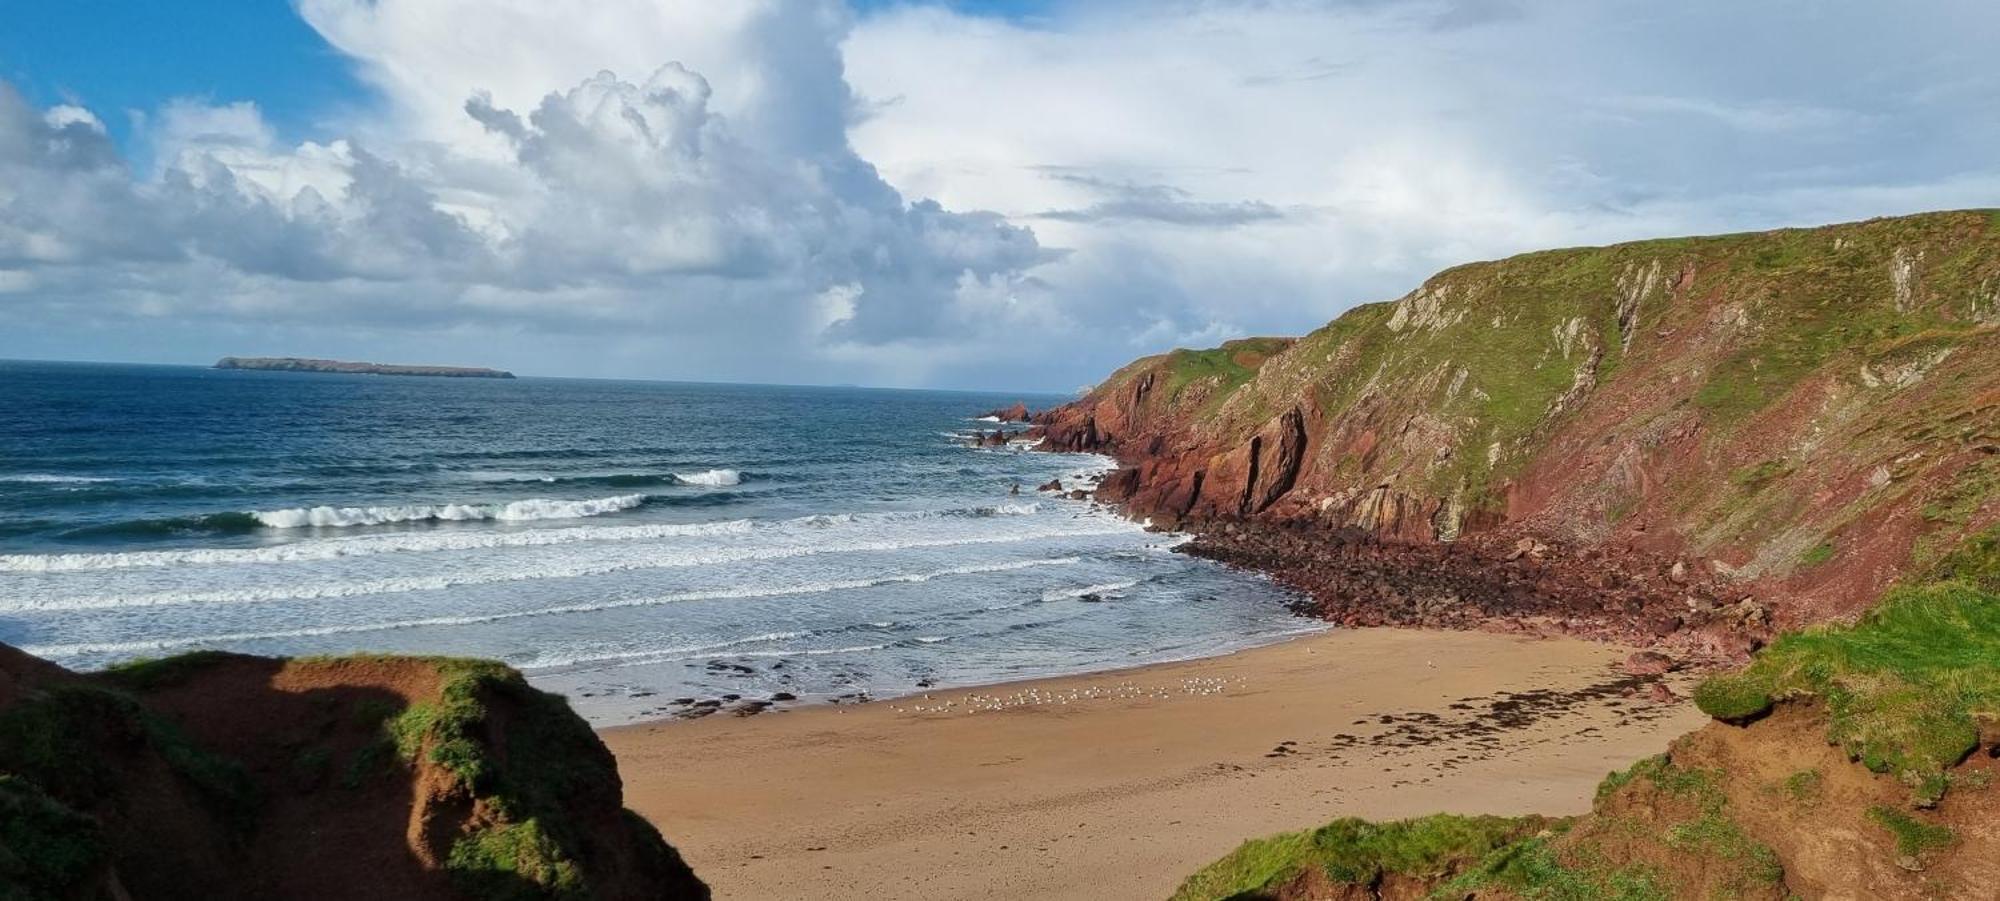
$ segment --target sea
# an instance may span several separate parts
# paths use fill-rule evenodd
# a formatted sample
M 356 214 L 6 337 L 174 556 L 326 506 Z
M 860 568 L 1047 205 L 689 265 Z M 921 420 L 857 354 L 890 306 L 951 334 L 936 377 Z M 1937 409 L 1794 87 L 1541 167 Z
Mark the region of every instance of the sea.
M 1036 490 L 1050 480 L 1085 488 L 1112 464 L 1104 457 L 1036 452 L 1024 440 L 993 448 L 967 447 L 967 436 L 1001 427 L 981 414 L 1022 400 L 1038 410 L 1067 398 L 1019 394 L 531 378 L 497 380 L 218 370 L 184 366 L 0 362 L 0 641 L 81 670 L 206 648 L 275 656 L 376 652 L 499 658 L 603 725 L 673 714 L 675 699 L 796 697 L 801 703 L 886 698 L 942 687 L 1084 672 L 1225 653 L 1319 628 L 1288 613 L 1285 592 L 1265 579 L 1172 552 L 1182 536 L 1148 531 L 1092 503 Z

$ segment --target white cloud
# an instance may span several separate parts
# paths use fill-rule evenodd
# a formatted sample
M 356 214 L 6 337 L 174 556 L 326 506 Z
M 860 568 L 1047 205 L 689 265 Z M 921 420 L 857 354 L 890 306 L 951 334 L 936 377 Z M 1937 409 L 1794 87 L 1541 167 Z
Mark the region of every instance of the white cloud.
M 1533 249 L 1682 233 L 1770 227 L 2000 201 L 1990 186 L 1999 170 L 1981 147 L 1996 136 L 1992 117 L 1968 115 L 1974 97 L 2000 101 L 2000 84 L 1977 59 L 2000 25 L 1991 7 L 1955 0 L 1922 3 L 1923 10 L 1805 2 L 1652 4 L 1626 0 L 1532 4 L 1411 0 L 1068 4 L 1047 20 L 1012 24 L 923 6 L 902 6 L 863 22 L 848 40 L 849 74 L 872 114 L 854 129 L 855 144 L 896 185 L 961 207 L 998 209 L 1035 224 L 1044 244 L 1071 252 L 1037 271 L 1085 333 L 1120 335 L 1147 347 L 1230 334 L 1304 331 L 1356 302 L 1393 298 L 1439 267 Z
M 315 0 L 301 9 L 382 90 L 379 107 L 342 125 L 348 136 L 325 143 L 284 144 L 253 104 L 176 101 L 146 119 L 156 172 L 133 179 L 93 116 L 66 106 L 37 117 L 11 90 L 0 96 L 0 138 L 19 150 L 3 159 L 19 194 L 0 194 L 0 263 L 53 267 L 48 304 L 179 320 L 266 321 L 307 331 L 339 325 L 430 332 L 458 330 L 570 334 L 593 364 L 607 357 L 601 341 L 650 344 L 650 374 L 733 378 L 926 380 L 969 316 L 991 312 L 964 304 L 965 287 L 1012 283 L 1044 258 L 1031 232 L 989 213 L 957 212 L 896 193 L 847 144 L 850 104 L 839 48 L 848 16 L 833 3 L 695 4 L 616 3 L 516 4 Z M 894 364 L 869 368 L 866 349 L 894 345 Z M 828 318 L 821 300 L 830 291 L 847 291 L 841 316 Z M 672 363 L 723 359 L 722 370 L 682 371 Z M 697 64 L 724 75 L 721 88 Z M 572 368 L 561 352 L 546 365 Z
M 2000 168 L 1991 159 L 2000 81 L 1986 61 L 2000 18 L 1975 0 L 1926 0 L 1919 10 L 1788 0 L 1765 4 L 1475 0 L 1209 0 L 1072 2 L 1025 23 L 902 4 L 860 17 L 834 0 L 299 0 L 299 10 L 376 92 L 306 143 L 279 133 L 252 103 L 179 100 L 144 115 L 136 175 L 93 111 L 66 104 L 38 110 L 0 83 L 0 330 L 0 352 L 188 359 L 231 352 L 443 357 L 534 372 L 702 378 L 1064 387 L 1100 377 L 1135 352 L 1313 327 L 1353 303 L 1395 296 L 1443 265 L 1541 247 L 1838 219 L 2000 201 Z

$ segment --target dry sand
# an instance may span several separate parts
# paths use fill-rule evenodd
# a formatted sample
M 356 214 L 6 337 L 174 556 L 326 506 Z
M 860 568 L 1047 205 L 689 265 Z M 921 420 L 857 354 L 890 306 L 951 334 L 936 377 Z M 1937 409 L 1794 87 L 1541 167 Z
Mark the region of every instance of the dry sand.
M 1585 811 L 1597 781 L 1704 722 L 1690 704 L 1655 705 L 1615 668 L 1626 651 L 1596 643 L 1483 634 L 1378 629 L 1334 631 L 1224 657 L 846 706 L 615 728 L 602 734 L 619 759 L 629 805 L 655 822 L 722 899 L 1165 898 L 1188 873 L 1249 837 L 1321 824 L 1342 815 L 1397 819 L 1431 812 L 1572 814 Z

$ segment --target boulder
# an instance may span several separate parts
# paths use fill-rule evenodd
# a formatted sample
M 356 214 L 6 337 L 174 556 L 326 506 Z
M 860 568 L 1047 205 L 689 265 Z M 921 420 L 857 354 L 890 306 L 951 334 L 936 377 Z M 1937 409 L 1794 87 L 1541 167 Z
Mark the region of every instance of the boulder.
M 1667 673 L 1676 668 L 1676 663 L 1671 657 L 1656 651 L 1639 651 L 1630 655 L 1623 664 L 1623 670 L 1626 674 L 1634 676 L 1655 676 Z
M 1002 422 L 1020 422 L 1024 423 L 1030 421 L 1030 412 L 1024 404 L 1018 402 L 1011 406 L 990 411 L 984 415 L 994 418 Z

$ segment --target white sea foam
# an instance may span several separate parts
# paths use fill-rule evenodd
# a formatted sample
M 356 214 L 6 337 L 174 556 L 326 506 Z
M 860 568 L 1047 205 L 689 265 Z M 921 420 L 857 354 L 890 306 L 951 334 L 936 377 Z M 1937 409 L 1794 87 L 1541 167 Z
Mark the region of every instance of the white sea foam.
M 214 646 L 253 641 L 371 633 L 426 627 L 461 627 L 556 615 L 589 613 L 699 601 L 771 598 L 818 594 L 906 583 L 921 583 L 953 576 L 993 573 L 1078 563 L 1079 557 L 1067 556 L 978 565 L 968 565 L 931 571 L 861 579 L 805 583 L 789 586 L 754 586 L 686 592 L 608 602 L 563 605 L 491 614 L 448 616 L 267 631 L 228 633 L 133 641 L 60 644 L 25 646 L 23 650 L 41 657 L 71 657 L 90 654 L 135 654 L 198 646 Z M 811 634 L 802 632 L 778 632 L 737 640 L 718 647 L 762 641 L 790 640 Z M 882 622 L 877 627 L 889 627 L 895 623 Z
M 17 475 L 0 475 L 0 482 L 27 484 L 91 484 L 117 481 L 117 479 L 105 477 L 94 477 L 30 473 Z
M 0 555 L 0 572 L 51 573 L 170 566 L 297 563 L 390 553 L 420 553 L 551 546 L 587 542 L 617 542 L 749 533 L 753 527 L 751 520 L 731 520 L 706 523 L 623 526 L 589 526 L 516 532 L 449 532 L 345 537 L 247 549 L 199 549 L 137 552 Z
M 742 480 L 741 471 L 733 469 L 712 469 L 703 472 L 687 473 L 674 473 L 676 480 L 685 485 L 705 487 L 723 487 L 739 485 Z
M 505 470 L 472 470 L 463 473 L 468 480 L 480 482 L 520 482 L 537 481 L 547 483 L 553 483 L 557 481 L 556 477 L 539 471 Z
M 1090 595 L 1104 595 L 1125 591 L 1137 586 L 1139 582 L 1135 580 L 1127 580 L 1083 586 L 1075 588 L 1051 589 L 1044 592 L 1042 596 L 1044 601 L 1051 601 L 1080 598 Z
M 513 532 L 456 532 L 350 536 L 303 541 L 267 547 L 251 548 L 85 553 L 0 555 L 0 572 L 55 573 L 151 567 L 296 563 L 393 553 L 422 553 L 553 546 L 578 543 L 625 542 L 741 534 L 759 530 L 822 529 L 862 522 L 878 522 L 960 515 L 967 511 L 914 511 L 853 514 L 823 514 L 778 521 L 731 520 L 707 523 L 616 526 L 585 526 Z M 1035 514 L 1039 507 L 1031 503 L 978 508 L 968 512 L 982 516 L 1023 516 Z
M 439 574 L 344 582 L 312 582 L 212 591 L 169 591 L 138 594 L 0 598 L 0 612 L 98 610 L 164 606 L 225 605 L 280 601 L 313 600 L 442 590 L 461 586 L 593 576 L 619 572 L 719 565 L 752 560 L 778 560 L 846 553 L 889 552 L 914 549 L 1005 544 L 1056 538 L 1127 534 L 1129 527 L 1109 522 L 1095 525 L 1067 523 L 1057 527 L 1017 533 L 925 539 L 855 541 L 820 544 L 681 548 L 642 546 L 606 559 L 555 561 L 514 568 L 489 567 Z
M 624 667 L 671 661 L 715 659 L 720 658 L 785 658 L 801 656 L 807 657 L 859 653 L 882 650 L 892 646 L 886 643 L 835 648 L 763 651 L 724 651 L 740 643 L 730 642 L 714 648 L 656 649 L 585 656 L 545 655 L 528 661 L 515 664 L 517 669 L 528 671 L 571 670 L 603 665 Z
M 257 511 L 250 514 L 262 525 L 272 528 L 319 528 L 365 526 L 426 521 L 468 521 L 487 520 L 511 522 L 582 518 L 628 510 L 646 502 L 644 493 L 612 497 L 582 500 L 530 499 L 501 504 L 463 504 L 342 507 L 323 506 L 272 511 Z

